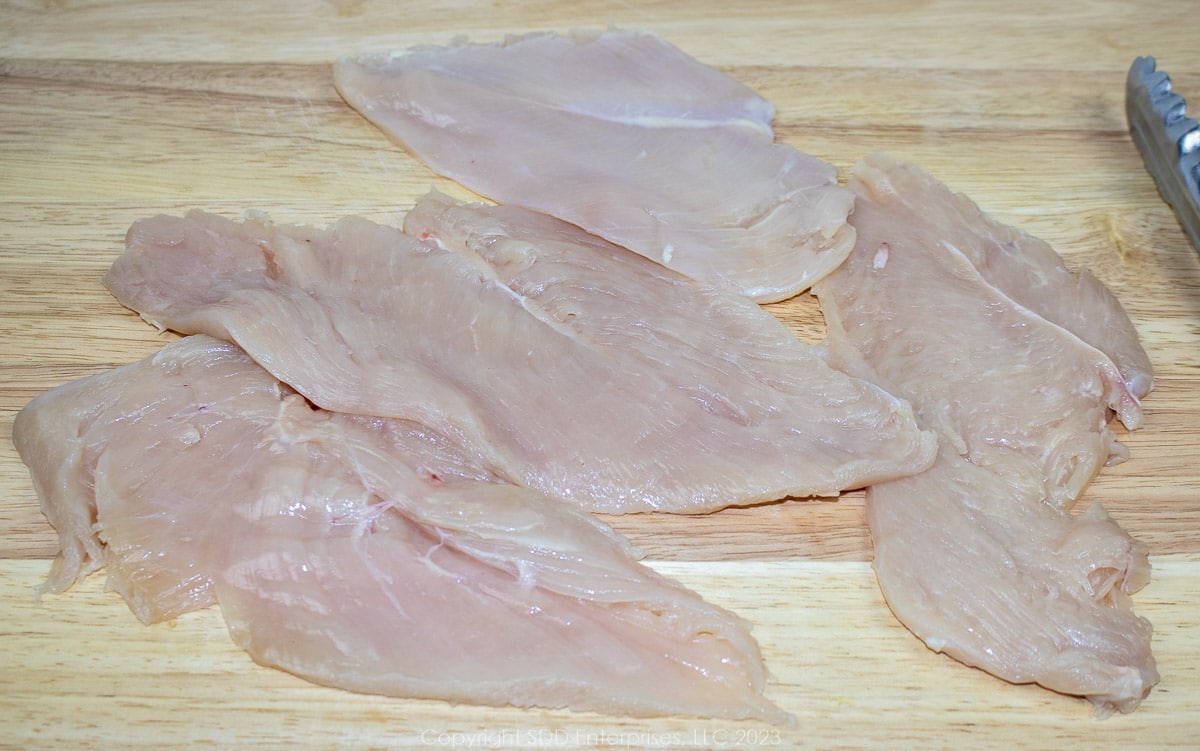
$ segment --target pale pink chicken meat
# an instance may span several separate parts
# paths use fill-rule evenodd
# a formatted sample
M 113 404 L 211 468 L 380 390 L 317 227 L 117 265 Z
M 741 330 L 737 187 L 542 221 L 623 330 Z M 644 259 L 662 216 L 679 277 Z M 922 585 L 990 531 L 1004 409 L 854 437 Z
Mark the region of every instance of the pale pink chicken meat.
M 521 205 L 554 215 L 696 279 L 766 302 L 795 296 L 838 265 L 853 245 L 853 232 L 845 220 L 853 204 L 831 165 L 772 139 L 773 107 L 740 83 L 690 57 L 652 33 L 614 30 L 602 33 L 535 33 L 485 45 L 459 41 L 444 47 L 420 47 L 391 55 L 341 59 L 334 67 L 334 84 L 350 105 L 431 168 L 500 203 Z
M 1151 625 L 1133 612 L 1129 596 L 1150 580 L 1146 551 L 1096 505 L 1077 515 L 1068 511 L 1101 467 L 1126 455 L 1107 423 L 1114 412 L 1130 429 L 1141 423 L 1141 407 L 1135 392 L 1149 383 L 1135 374 L 1127 378 L 1103 351 L 1037 313 L 1036 294 L 1026 287 L 1020 304 L 977 269 L 999 230 L 989 222 L 982 234 L 963 228 L 960 217 L 943 205 L 950 193 L 914 167 L 875 155 L 856 166 L 850 186 L 856 194 L 857 247 L 841 268 L 815 287 L 827 322 L 831 361 L 912 401 L 919 421 L 939 434 L 939 458 L 928 471 L 868 488 L 867 510 L 879 583 L 894 614 L 930 647 L 1015 683 L 1035 682 L 1059 692 L 1088 697 L 1101 713 L 1133 710 L 1159 679 L 1150 647 Z M 1110 297 L 1083 296 L 1098 305 L 1097 316 L 1111 315 Z M 1040 289 L 1043 295 L 1061 295 L 1071 284 L 1054 283 Z M 1023 263 L 1018 253 L 1005 263 Z
M 605 526 L 562 502 L 495 480 L 449 439 L 417 424 L 319 411 L 272 377 L 232 344 L 197 335 L 177 341 L 141 362 L 54 389 L 38 397 L 17 415 L 13 439 L 33 477 L 47 516 L 58 530 L 63 551 L 45 588 L 58 592 L 100 567 L 142 621 L 157 622 L 218 602 L 234 640 L 259 661 L 320 683 L 365 692 L 483 704 L 560 707 L 635 715 L 674 713 L 787 721 L 789 717 L 762 696 L 766 672 L 746 622 L 636 562 L 630 546 Z
M 888 181 L 900 201 L 921 201 L 917 209 L 942 230 L 941 242 L 964 254 L 987 281 L 1018 304 L 1067 329 L 1086 342 L 1108 354 L 1126 382 L 1130 392 L 1139 399 L 1151 391 L 1153 383 L 1152 366 L 1132 322 L 1119 301 L 1105 285 L 1086 269 L 1073 273 L 1066 267 L 1061 256 L 1046 242 L 1017 228 L 1003 224 L 986 215 L 969 197 L 953 192 L 915 166 L 897 163 L 888 168 Z
M 359 219 L 345 219 L 326 231 L 271 225 L 255 219 L 240 224 L 202 213 L 140 221 L 129 232 L 126 250 L 104 280 L 120 301 L 159 326 L 233 340 L 276 376 L 325 409 L 419 421 L 472 448 L 478 462 L 499 476 L 595 511 L 700 512 L 794 496 L 827 495 L 923 470 L 933 460 L 934 436 L 917 429 L 909 406 L 875 386 L 835 370 L 772 316 L 745 298 L 705 286 L 551 217 L 519 208 L 458 204 L 430 195 L 414 209 L 408 234 Z

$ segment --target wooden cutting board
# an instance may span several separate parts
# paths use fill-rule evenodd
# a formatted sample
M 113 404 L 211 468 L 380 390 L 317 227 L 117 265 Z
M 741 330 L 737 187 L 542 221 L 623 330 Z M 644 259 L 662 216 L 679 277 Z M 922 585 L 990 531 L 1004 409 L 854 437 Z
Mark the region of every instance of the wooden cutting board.
M 218 746 L 502 748 L 991 747 L 1196 747 L 1200 712 L 1200 259 L 1157 194 L 1127 134 L 1122 102 L 1125 71 L 1136 54 L 1154 54 L 1200 113 L 1200 56 L 1193 5 L 1180 0 L 1023 2 L 604 2 L 597 0 L 514 3 L 323 1 L 258 2 L 9 0 L 0 3 L 0 746 L 22 748 Z M 611 520 L 648 554 L 649 564 L 751 620 L 774 677 L 766 694 L 799 718 L 794 730 L 680 717 L 638 721 L 569 712 L 487 709 L 362 696 L 316 686 L 253 663 L 233 646 L 215 609 L 144 628 L 97 576 L 66 594 L 33 599 L 57 546 L 10 439 L 14 413 L 48 387 L 145 357 L 167 340 L 117 304 L 98 283 L 135 218 L 196 207 L 236 217 L 249 208 L 268 210 L 279 221 L 324 223 L 351 212 L 392 223 L 426 189 L 457 190 L 396 148 L 340 101 L 330 82 L 329 63 L 339 55 L 448 41 L 457 34 L 488 41 L 517 31 L 613 26 L 647 28 L 758 89 L 778 106 L 778 138 L 844 168 L 877 149 L 919 164 L 996 215 L 1050 241 L 1074 268 L 1088 266 L 1118 294 L 1138 326 L 1158 371 L 1143 430 L 1127 438 L 1133 460 L 1105 470 L 1087 493 L 1152 549 L 1153 581 L 1135 600 L 1153 624 L 1162 682 L 1134 714 L 1096 721 L 1085 702 L 1033 687 L 1009 685 L 929 651 L 893 619 L 874 584 L 860 492 L 833 502 L 792 502 L 695 518 L 643 516 Z M 803 297 L 771 308 L 809 341 L 822 337 L 821 319 L 812 299 Z

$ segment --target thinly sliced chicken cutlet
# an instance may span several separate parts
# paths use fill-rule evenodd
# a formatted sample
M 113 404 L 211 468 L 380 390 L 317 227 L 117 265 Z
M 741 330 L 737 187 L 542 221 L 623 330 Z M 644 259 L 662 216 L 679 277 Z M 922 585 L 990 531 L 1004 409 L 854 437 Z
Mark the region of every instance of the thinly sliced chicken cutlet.
M 455 43 L 445 47 L 422 47 L 385 56 L 343 59 L 334 66 L 334 84 L 352 107 L 433 169 L 498 202 L 528 207 L 562 218 L 691 277 L 768 303 L 802 292 L 839 264 L 853 245 L 853 231 L 845 221 L 853 203 L 829 164 L 772 140 L 773 107 L 744 86 L 647 32 L 613 30 L 603 33 L 529 34 L 494 44 Z
M 179 339 L 144 361 L 52 390 L 32 401 L 16 418 L 14 440 L 35 481 L 46 514 L 58 530 L 63 550 L 46 588 L 57 592 L 100 567 L 143 622 L 160 621 L 217 602 L 235 641 L 257 660 L 323 684 L 365 692 L 493 705 L 546 706 L 635 715 L 686 714 L 788 721 L 788 716 L 761 696 L 766 674 L 747 623 L 636 562 L 630 546 L 600 522 L 552 498 L 495 480 L 452 441 L 418 424 L 320 411 L 278 382 L 233 345 L 203 336 Z
M 1021 472 L 1009 475 L 975 464 L 949 449 L 926 473 L 869 488 L 866 513 L 874 545 L 874 568 L 889 607 L 908 628 L 931 648 L 1014 683 L 1037 683 L 1054 691 L 1088 698 L 1100 714 L 1134 710 L 1159 678 L 1151 651 L 1152 624 L 1133 614 L 1129 596 L 1150 581 L 1146 547 L 1133 539 L 1096 504 L 1075 516 L 1047 502 L 1045 489 Z
M 144 220 L 130 228 L 126 252 L 112 267 L 105 281 L 120 301 L 162 327 L 234 340 L 274 375 L 325 409 L 418 421 L 469 446 L 478 462 L 501 477 L 598 512 L 702 512 L 794 496 L 827 495 L 923 470 L 933 460 L 935 437 L 917 429 L 910 407 L 871 383 L 843 375 L 764 310 L 744 298 L 702 285 L 569 225 L 529 210 L 456 204 L 432 195 L 415 208 L 409 234 L 359 219 L 346 219 L 324 231 L 250 221 L 240 224 L 201 213 Z
M 1146 551 L 1096 505 L 1077 515 L 1068 511 L 1098 470 L 1126 455 L 1106 423 L 1114 412 L 1130 428 L 1141 423 L 1141 366 L 1126 377 L 1104 352 L 1039 313 L 1026 279 L 1046 275 L 1045 295 L 1068 294 L 1072 286 L 1039 247 L 1026 262 L 1016 246 L 1002 264 L 988 262 L 1004 229 L 977 216 L 973 230 L 960 222 L 963 202 L 916 169 L 877 155 L 857 165 L 850 186 L 857 195 L 854 219 L 859 242 L 845 264 L 816 288 L 827 323 L 833 362 L 912 401 L 919 421 L 939 434 L 939 459 L 921 475 L 875 485 L 868 490 L 868 515 L 879 583 L 895 615 L 932 648 L 1015 683 L 1035 682 L 1059 692 L 1088 697 L 1101 713 L 1133 710 L 1159 678 L 1150 649 L 1151 624 L 1133 614 L 1129 596 L 1150 579 Z M 1100 318 L 1115 315 L 1111 296 L 1081 295 L 1075 302 L 1095 304 Z
M 1150 360 L 1128 315 L 1112 292 L 1085 268 L 1076 274 L 1067 269 L 1061 256 L 1046 242 L 1019 229 L 1001 223 L 986 215 L 969 197 L 955 193 L 914 165 L 895 163 L 886 168 L 887 189 L 893 200 L 908 203 L 912 211 L 925 215 L 927 223 L 941 228 L 941 242 L 966 256 L 984 278 L 1014 302 L 1059 325 L 1110 356 L 1133 395 L 1139 399 L 1152 391 L 1153 375 Z

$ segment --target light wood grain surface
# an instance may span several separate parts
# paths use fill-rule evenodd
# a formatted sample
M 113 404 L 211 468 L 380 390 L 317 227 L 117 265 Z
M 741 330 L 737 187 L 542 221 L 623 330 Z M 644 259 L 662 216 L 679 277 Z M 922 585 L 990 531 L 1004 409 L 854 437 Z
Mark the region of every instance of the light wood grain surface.
M 1135 55 L 1152 53 L 1200 114 L 1200 54 L 1196 0 L 1021 2 L 511 2 L 507 3 L 336 1 L 262 2 L 9 0 L 0 4 L 0 747 L 39 748 L 218 746 L 500 748 L 996 747 L 1061 748 L 1197 747 L 1200 716 L 1200 259 L 1157 194 L 1127 134 L 1123 108 L 1124 75 Z M 834 502 L 792 502 L 698 518 L 643 516 L 610 520 L 648 554 L 648 563 L 751 620 L 774 677 L 766 694 L 800 719 L 795 730 L 678 717 L 641 721 L 565 712 L 488 709 L 356 695 L 320 687 L 254 664 L 233 646 L 215 609 L 147 629 L 96 576 L 75 590 L 35 602 L 32 589 L 45 575 L 57 545 L 11 442 L 12 417 L 30 398 L 49 387 L 146 356 L 167 340 L 118 305 L 98 283 L 133 220 L 150 214 L 200 208 L 234 217 L 253 207 L 284 221 L 324 224 L 350 212 L 391 223 L 429 187 L 457 192 L 384 138 L 340 101 L 331 84 L 329 63 L 340 55 L 446 41 L 459 34 L 490 41 L 517 31 L 609 26 L 648 28 L 759 90 L 778 107 L 778 138 L 846 169 L 862 155 L 879 150 L 916 162 L 1002 219 L 1048 239 L 1074 267 L 1090 267 L 1124 302 L 1146 343 L 1159 376 L 1142 431 L 1126 437 L 1133 459 L 1103 472 L 1087 493 L 1151 548 L 1154 577 L 1135 603 L 1153 623 L 1162 682 L 1134 714 L 1096 721 L 1085 702 L 1026 686 L 1011 686 L 928 651 L 892 618 L 874 584 L 861 492 Z M 823 325 L 813 300 L 803 297 L 771 308 L 808 341 L 820 339 Z

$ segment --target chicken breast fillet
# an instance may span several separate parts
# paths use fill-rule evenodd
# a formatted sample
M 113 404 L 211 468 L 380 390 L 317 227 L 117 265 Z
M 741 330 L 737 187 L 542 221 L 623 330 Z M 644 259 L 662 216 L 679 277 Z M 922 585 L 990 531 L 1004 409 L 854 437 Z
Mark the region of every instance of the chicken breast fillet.
M 500 203 L 520 205 L 557 216 L 691 277 L 766 303 L 801 293 L 839 264 L 853 245 L 853 231 L 846 220 L 853 204 L 831 165 L 772 139 L 773 107 L 748 88 L 647 32 L 613 30 L 602 33 L 534 33 L 487 45 L 458 41 L 445 47 L 423 47 L 383 56 L 341 59 L 333 68 L 335 86 L 351 106 L 434 170 Z
M 635 715 L 684 714 L 788 721 L 788 716 L 761 696 L 766 672 L 746 622 L 636 562 L 630 545 L 592 517 L 530 490 L 497 481 L 453 441 L 419 424 L 327 412 L 313 407 L 229 343 L 196 335 L 179 340 L 138 363 L 51 390 L 33 400 L 16 418 L 13 441 L 32 475 L 46 514 L 59 533 L 62 549 L 46 588 L 58 592 L 99 567 L 141 620 L 155 622 L 218 603 L 234 640 L 256 660 L 323 684 L 364 692 L 482 704 L 557 707 Z
M 407 233 L 350 217 L 323 231 L 249 220 L 241 224 L 201 213 L 139 221 L 129 232 L 126 249 L 104 280 L 120 301 L 162 327 L 234 340 L 270 372 L 324 409 L 416 420 L 470 447 L 477 461 L 500 477 L 603 513 L 658 511 L 693 513 L 796 496 L 827 495 L 923 470 L 934 458 L 934 437 L 917 429 L 909 406 L 871 383 L 839 373 L 768 313 L 744 298 L 701 284 L 558 220 L 521 208 L 458 204 L 430 195 L 414 209 Z
M 1133 614 L 1129 596 L 1150 580 L 1146 551 L 1096 505 L 1077 515 L 1068 511 L 1101 467 L 1126 456 L 1107 424 L 1114 412 L 1130 428 L 1141 423 L 1141 408 L 1136 392 L 1149 385 L 1140 368 L 1127 378 L 1108 355 L 1051 319 L 1059 304 L 1037 305 L 1038 292 L 1020 280 L 1043 275 L 1048 265 L 1042 245 L 1027 260 L 1018 245 L 1006 249 L 1001 283 L 980 269 L 994 252 L 997 227 L 972 210 L 976 223 L 964 228 L 960 214 L 966 199 L 951 194 L 914 167 L 878 155 L 856 165 L 851 185 L 856 195 L 857 246 L 844 265 L 816 287 L 827 322 L 833 362 L 912 401 L 919 421 L 939 435 L 939 458 L 927 472 L 869 487 L 867 506 L 879 583 L 894 614 L 931 648 L 1016 683 L 1035 682 L 1059 692 L 1088 697 L 1102 713 L 1133 710 L 1159 679 L 1150 649 L 1151 625 Z M 1077 314 L 1077 320 L 1114 315 L 1112 295 L 1075 297 L 1096 307 Z M 1063 295 L 1075 286 L 1055 269 L 1039 294 Z M 1023 304 L 1006 292 L 1019 287 Z

